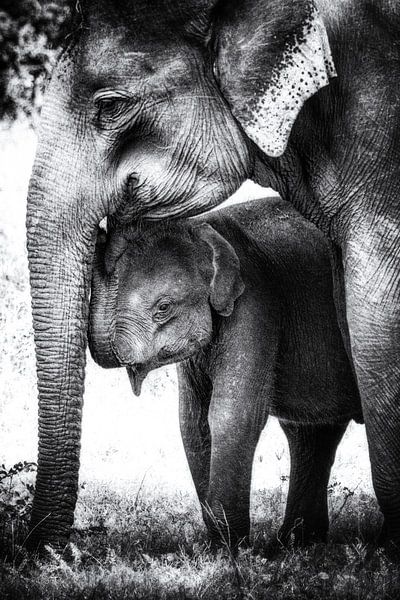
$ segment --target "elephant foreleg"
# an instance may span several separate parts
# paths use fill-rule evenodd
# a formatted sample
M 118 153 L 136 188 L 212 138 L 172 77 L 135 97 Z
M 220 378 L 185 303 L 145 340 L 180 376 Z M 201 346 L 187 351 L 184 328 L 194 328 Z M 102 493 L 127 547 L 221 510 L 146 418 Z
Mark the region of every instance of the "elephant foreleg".
M 250 495 L 252 468 L 255 450 L 261 433 L 265 425 L 268 416 L 267 407 L 261 398 L 259 404 L 253 399 L 237 401 L 237 398 L 227 399 L 213 397 L 210 409 L 211 435 L 212 441 L 209 490 L 203 514 L 212 541 L 216 544 L 235 548 L 239 545 L 248 543 L 250 528 Z
M 296 544 L 301 544 L 319 541 L 325 541 L 329 526 L 327 499 L 327 489 L 331 468 L 333 464 L 337 447 L 345 431 L 347 424 L 331 425 L 320 425 L 302 424 L 279 422 L 288 440 L 291 460 L 289 489 L 284 522 L 278 533 L 278 540 L 284 544 L 292 542 Z
M 211 392 L 211 385 L 199 371 L 195 372 L 190 366 L 179 366 L 178 367 L 179 383 L 179 414 L 181 435 L 187 459 L 200 504 L 204 505 L 208 493 L 210 466 L 211 444 L 210 430 L 208 422 L 208 414 Z

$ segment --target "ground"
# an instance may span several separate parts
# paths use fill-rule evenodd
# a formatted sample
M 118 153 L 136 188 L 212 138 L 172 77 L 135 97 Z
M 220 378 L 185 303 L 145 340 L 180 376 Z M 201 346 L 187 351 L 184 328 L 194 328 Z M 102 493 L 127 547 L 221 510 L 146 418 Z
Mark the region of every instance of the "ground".
M 156 598 L 400 598 L 400 584 L 397 568 L 368 543 L 378 533 L 380 517 L 372 492 L 364 427 L 351 424 L 339 449 L 329 488 L 332 527 L 329 544 L 304 550 L 289 549 L 272 556 L 268 554 L 268 548 L 282 518 L 288 482 L 289 466 L 287 444 L 276 422 L 271 419 L 258 446 L 254 465 L 252 499 L 253 549 L 240 552 L 236 559 L 226 551 L 214 556 L 207 547 L 205 533 L 179 436 L 176 375 L 173 366 L 154 372 L 146 379 L 140 399 L 133 396 L 124 370 L 103 371 L 88 358 L 88 365 L 83 424 L 81 483 L 72 544 L 65 556 L 49 551 L 45 561 L 27 557 L 23 545 L 34 480 L 37 441 L 36 422 L 37 407 L 24 225 L 26 190 L 37 137 L 25 124 L 19 123 L 11 129 L 0 129 L 0 336 L 4 343 L 0 359 L 0 462 L 7 466 L 0 473 L 0 542 L 4 547 L 0 573 L 0 598 L 5 599 Z M 238 198 L 260 193 L 260 189 L 248 185 Z

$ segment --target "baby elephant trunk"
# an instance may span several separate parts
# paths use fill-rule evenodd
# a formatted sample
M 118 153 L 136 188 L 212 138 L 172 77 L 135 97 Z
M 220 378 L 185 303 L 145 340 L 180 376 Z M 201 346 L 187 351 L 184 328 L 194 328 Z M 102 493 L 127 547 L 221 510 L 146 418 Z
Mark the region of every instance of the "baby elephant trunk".
M 113 368 L 121 366 L 114 349 L 114 344 L 116 324 L 115 320 L 118 290 L 118 276 L 116 268 L 111 273 L 107 273 L 105 265 L 105 234 L 98 237 L 93 268 L 88 335 L 89 341 L 89 347 L 93 358 L 102 368 Z

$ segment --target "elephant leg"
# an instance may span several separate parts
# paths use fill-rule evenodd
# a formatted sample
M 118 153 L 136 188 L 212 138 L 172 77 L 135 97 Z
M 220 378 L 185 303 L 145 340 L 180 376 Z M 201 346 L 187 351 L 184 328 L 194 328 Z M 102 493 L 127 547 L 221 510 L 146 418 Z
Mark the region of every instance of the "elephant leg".
M 337 447 L 346 429 L 347 424 L 323 425 L 289 423 L 279 422 L 288 440 L 291 460 L 289 489 L 284 522 L 278 533 L 278 540 L 283 543 L 293 542 L 300 544 L 322 541 L 326 541 L 329 524 L 327 500 L 327 489 L 331 468 L 333 464 Z
M 250 530 L 250 495 L 252 468 L 255 450 L 261 433 L 265 425 L 268 413 L 265 406 L 248 406 L 244 403 L 234 403 L 229 409 L 223 404 L 210 408 L 211 437 L 212 441 L 209 486 L 209 490 L 203 512 L 204 519 L 206 523 L 212 543 L 217 546 L 227 546 L 234 549 L 248 543 Z
M 190 470 L 199 500 L 203 508 L 207 497 L 209 484 L 211 445 L 210 429 L 208 422 L 208 412 L 211 394 L 211 386 L 199 372 L 194 373 L 192 369 L 178 365 L 179 385 L 179 411 L 180 427 L 183 444 Z
M 352 354 L 361 398 L 369 448 L 374 489 L 385 521 L 384 532 L 389 549 L 399 552 L 400 548 L 400 231 L 394 220 L 386 215 L 384 219 L 377 217 L 370 223 L 358 223 L 344 252 L 344 267 L 346 287 L 346 302 Z

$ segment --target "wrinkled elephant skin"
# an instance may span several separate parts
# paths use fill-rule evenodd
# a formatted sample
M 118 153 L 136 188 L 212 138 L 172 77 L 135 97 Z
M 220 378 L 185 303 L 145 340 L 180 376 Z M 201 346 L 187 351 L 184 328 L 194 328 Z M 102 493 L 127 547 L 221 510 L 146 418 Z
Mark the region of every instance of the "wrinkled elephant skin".
M 90 279 L 97 227 L 103 216 L 112 216 L 116 222 L 132 222 L 138 218 L 157 219 L 198 214 L 221 202 L 249 176 L 274 188 L 335 242 L 335 297 L 346 348 L 351 355 L 360 392 L 368 439 L 374 485 L 391 545 L 400 544 L 400 302 L 400 242 L 398 196 L 399 182 L 400 126 L 400 6 L 388 0 L 278 0 L 176 0 L 80 0 L 77 7 L 68 48 L 61 55 L 47 93 L 28 201 L 27 226 L 39 392 L 39 463 L 30 542 L 62 545 L 68 538 L 77 494 L 81 417 Z
M 184 445 L 206 524 L 213 542 L 235 545 L 248 540 L 251 472 L 255 449 L 269 414 L 277 415 L 288 438 L 291 456 L 290 488 L 285 519 L 279 534 L 281 542 L 295 536 L 297 541 L 324 540 L 328 529 L 327 484 L 337 445 L 350 418 L 360 418 L 361 407 L 356 385 L 336 318 L 328 244 L 319 230 L 306 221 L 286 202 L 276 198 L 260 200 L 215 212 L 206 219 L 200 218 L 138 228 L 129 227 L 109 232 L 108 241 L 101 235 L 97 245 L 90 314 L 90 347 L 94 358 L 101 366 L 126 365 L 135 394 L 139 392 L 144 377 L 151 369 L 179 360 L 180 423 Z

